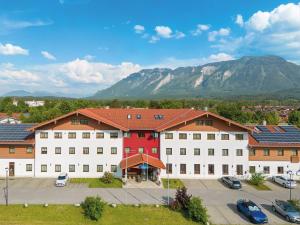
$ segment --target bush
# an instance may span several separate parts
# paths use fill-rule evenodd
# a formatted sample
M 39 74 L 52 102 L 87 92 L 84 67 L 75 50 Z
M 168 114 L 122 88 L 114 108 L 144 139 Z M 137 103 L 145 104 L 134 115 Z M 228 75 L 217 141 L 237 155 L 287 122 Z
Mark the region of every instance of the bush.
M 106 171 L 101 179 L 102 182 L 108 184 L 113 183 L 114 177 L 114 175 L 113 174 Z
M 178 188 L 176 192 L 175 199 L 175 201 L 171 204 L 173 205 L 174 203 L 174 208 L 183 209 L 181 210 L 186 210 L 188 206 L 189 202 L 191 198 L 191 195 L 188 195 L 187 192 L 187 188 L 185 187 L 180 187 L 182 188 Z
M 81 207 L 82 207 L 84 211 L 84 215 L 92 220 L 96 220 L 97 221 L 102 216 L 105 204 L 101 199 L 102 198 L 96 197 L 86 197 L 85 201 L 81 203 Z
M 187 210 L 188 212 L 189 217 L 194 221 L 203 224 L 207 224 L 208 220 L 208 218 L 207 209 L 202 205 L 202 201 L 200 198 L 196 197 L 192 197 L 190 201 L 189 202 Z
M 249 181 L 250 184 L 258 186 L 263 184 L 265 180 L 265 177 L 260 173 L 253 173 Z

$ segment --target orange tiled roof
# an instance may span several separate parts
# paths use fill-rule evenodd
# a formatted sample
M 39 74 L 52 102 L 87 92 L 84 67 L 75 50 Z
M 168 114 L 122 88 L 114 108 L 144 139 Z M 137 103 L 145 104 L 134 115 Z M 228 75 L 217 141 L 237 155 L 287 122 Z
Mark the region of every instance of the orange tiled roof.
M 4 118 L 8 118 L 9 117 L 10 118 L 19 119 L 21 114 L 19 113 L 14 113 L 10 116 L 6 113 L 0 113 L 0 119 Z
M 123 159 L 121 160 L 120 165 L 121 169 L 124 169 L 134 167 L 141 164 L 145 163 L 152 166 L 156 168 L 165 169 L 165 166 L 162 161 L 154 157 L 144 154 L 137 154 Z

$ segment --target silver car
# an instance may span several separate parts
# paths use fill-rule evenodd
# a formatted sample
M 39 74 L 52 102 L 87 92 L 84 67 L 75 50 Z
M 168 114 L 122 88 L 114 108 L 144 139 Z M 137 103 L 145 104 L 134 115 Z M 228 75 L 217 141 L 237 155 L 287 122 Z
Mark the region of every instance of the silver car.
M 272 179 L 272 181 L 276 183 L 281 185 L 286 188 L 296 188 L 297 184 L 296 181 L 293 180 L 283 176 L 273 176 Z
M 274 200 L 276 201 L 272 202 L 272 208 L 274 212 L 277 212 L 283 216 L 289 222 L 300 223 L 300 212 L 292 205 L 288 202 L 279 200 Z

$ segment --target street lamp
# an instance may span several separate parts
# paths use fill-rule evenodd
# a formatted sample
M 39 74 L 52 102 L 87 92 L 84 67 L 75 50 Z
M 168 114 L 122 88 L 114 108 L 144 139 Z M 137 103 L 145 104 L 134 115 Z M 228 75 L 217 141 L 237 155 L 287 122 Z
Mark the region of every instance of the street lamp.
M 168 195 L 167 199 L 168 207 L 170 204 L 170 189 L 169 174 L 169 170 L 168 172 L 169 168 L 168 169 L 169 165 L 169 154 L 167 154 L 167 169 L 166 167 L 167 171 L 166 170 L 167 174 L 167 186 L 168 190 L 167 188 L 168 192 L 167 195 Z
M 290 171 L 287 171 L 287 174 L 290 176 L 289 181 L 289 199 L 291 202 L 292 198 L 292 190 L 291 185 L 292 177 L 294 174 L 292 170 L 288 170 Z M 296 173 L 296 175 L 298 175 L 299 177 L 300 173 L 300 171 L 299 169 Z
M 5 200 L 6 202 L 6 206 L 8 206 L 8 173 L 9 169 L 7 167 L 5 168 L 6 174 L 6 185 L 4 189 Z

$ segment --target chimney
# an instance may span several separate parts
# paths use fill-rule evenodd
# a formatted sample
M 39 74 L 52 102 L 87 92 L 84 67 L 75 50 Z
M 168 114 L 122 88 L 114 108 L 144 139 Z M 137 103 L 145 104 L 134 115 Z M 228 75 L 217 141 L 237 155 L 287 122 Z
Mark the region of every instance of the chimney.
M 204 108 L 204 111 L 208 111 L 208 107 L 206 105 Z
M 262 125 L 265 126 L 267 125 L 267 121 L 265 120 L 264 119 Z

